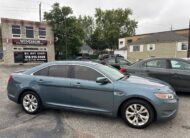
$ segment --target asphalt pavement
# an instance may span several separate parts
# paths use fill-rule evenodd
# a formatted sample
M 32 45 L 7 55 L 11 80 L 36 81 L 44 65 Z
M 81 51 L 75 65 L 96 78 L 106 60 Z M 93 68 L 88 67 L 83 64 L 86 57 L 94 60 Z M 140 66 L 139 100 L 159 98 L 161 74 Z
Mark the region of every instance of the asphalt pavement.
M 14 137 L 23 138 L 61 138 L 61 137 L 68 138 L 142 138 L 190 138 L 190 94 L 178 93 L 180 98 L 179 109 L 178 114 L 176 118 L 167 122 L 156 122 L 151 125 L 145 129 L 139 130 L 128 127 L 120 118 L 114 118 L 106 116 L 91 114 L 75 112 L 60 110 L 52 110 L 48 109 L 37 115 L 29 115 L 23 112 L 21 106 L 11 101 L 7 98 L 7 94 L 6 90 L 8 77 L 12 72 L 29 68 L 32 66 L 9 66 L 0 65 L 0 107 L 0 138 L 16 138 Z

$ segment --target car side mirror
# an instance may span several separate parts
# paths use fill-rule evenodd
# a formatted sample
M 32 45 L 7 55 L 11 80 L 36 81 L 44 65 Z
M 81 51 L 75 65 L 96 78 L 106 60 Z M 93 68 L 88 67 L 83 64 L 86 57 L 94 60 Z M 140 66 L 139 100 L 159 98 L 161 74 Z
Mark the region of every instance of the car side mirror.
M 102 84 L 106 84 L 110 82 L 106 77 L 98 77 L 96 80 L 96 82 Z

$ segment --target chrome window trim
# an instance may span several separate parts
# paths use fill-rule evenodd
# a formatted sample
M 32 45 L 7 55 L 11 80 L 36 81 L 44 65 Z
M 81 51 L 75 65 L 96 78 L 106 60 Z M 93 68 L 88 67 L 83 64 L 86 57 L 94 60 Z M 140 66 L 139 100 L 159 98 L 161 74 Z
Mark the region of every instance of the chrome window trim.
M 39 70 L 32 73 L 30 75 L 34 76 L 34 73 L 35 73 L 48 67 L 54 66 L 57 65 L 61 65 L 59 66 L 64 65 L 74 65 L 72 66 L 76 65 L 85 67 L 90 68 L 96 71 L 102 75 L 104 76 L 102 77 L 106 77 L 113 85 L 113 81 L 103 73 L 96 69 L 86 65 L 82 65 L 75 63 L 71 63 L 67 64 L 52 64 L 42 68 Z M 71 79 L 75 79 L 76 81 L 76 78 L 68 78 Z M 47 76 L 45 77 L 50 77 L 48 76 Z M 64 78 L 62 77 L 61 77 L 59 78 Z M 89 80 L 88 80 L 86 81 L 91 81 Z

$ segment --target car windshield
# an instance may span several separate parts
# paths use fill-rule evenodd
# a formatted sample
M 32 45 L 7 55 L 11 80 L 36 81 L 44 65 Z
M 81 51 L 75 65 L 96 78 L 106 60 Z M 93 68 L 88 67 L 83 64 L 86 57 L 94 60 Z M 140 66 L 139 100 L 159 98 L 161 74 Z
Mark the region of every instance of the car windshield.
M 104 65 L 99 64 L 98 67 L 103 73 L 107 75 L 114 80 L 119 80 L 125 77 L 124 75 L 114 68 Z

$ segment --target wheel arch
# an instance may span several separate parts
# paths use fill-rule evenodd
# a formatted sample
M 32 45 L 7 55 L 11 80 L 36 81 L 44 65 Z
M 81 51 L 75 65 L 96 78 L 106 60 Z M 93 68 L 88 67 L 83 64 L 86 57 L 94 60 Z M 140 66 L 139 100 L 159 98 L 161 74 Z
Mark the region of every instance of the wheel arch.
M 38 96 L 41 102 L 41 97 L 40 96 L 35 90 L 30 88 L 25 88 L 27 89 L 23 89 L 20 93 L 18 97 L 18 101 L 19 105 L 21 102 L 21 98 L 24 93 L 29 91 L 34 92 L 37 96 L 38 94 Z
M 121 114 L 121 110 L 124 104 L 129 101 L 132 100 L 142 100 L 148 103 L 152 108 L 154 112 L 154 120 L 158 119 L 157 118 L 157 112 L 154 106 L 151 101 L 146 98 L 142 97 L 134 96 L 135 97 L 130 97 L 126 99 L 120 104 L 118 109 L 117 114 L 119 117 Z

